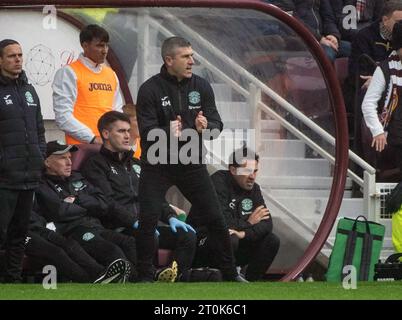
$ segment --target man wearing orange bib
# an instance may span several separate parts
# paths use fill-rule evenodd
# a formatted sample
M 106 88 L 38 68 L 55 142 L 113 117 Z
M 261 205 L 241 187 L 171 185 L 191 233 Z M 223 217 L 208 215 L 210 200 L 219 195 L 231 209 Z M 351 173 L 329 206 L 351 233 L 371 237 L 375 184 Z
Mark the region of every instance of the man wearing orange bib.
M 97 127 L 98 119 L 106 112 L 113 110 L 122 112 L 123 99 L 120 93 L 119 86 L 119 82 L 116 74 L 112 69 L 104 64 L 108 51 L 109 34 L 105 29 L 97 25 L 88 25 L 80 32 L 80 41 L 83 51 L 76 61 L 58 70 L 55 76 L 52 87 L 53 91 L 53 105 L 56 123 L 58 127 L 66 133 L 66 144 L 93 143 L 102 143 Z

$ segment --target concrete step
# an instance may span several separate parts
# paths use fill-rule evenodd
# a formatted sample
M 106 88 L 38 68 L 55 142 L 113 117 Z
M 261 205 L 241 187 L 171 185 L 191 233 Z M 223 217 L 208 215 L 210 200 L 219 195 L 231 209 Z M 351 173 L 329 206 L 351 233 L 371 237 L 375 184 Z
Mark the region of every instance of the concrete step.
M 250 119 L 251 117 L 251 112 L 248 107 L 247 103 L 243 102 L 218 102 L 217 104 L 217 108 L 223 122 L 230 121 L 241 119 L 243 120 L 246 119 Z
M 279 132 L 261 132 L 261 139 L 273 139 L 277 140 L 277 139 L 281 140 L 284 139 L 283 134 Z
M 252 121 L 243 119 L 233 120 L 223 120 L 222 118 L 223 123 L 225 129 L 249 129 L 251 126 L 251 122 Z M 222 117 L 222 115 L 220 116 Z
M 267 120 L 261 120 L 261 130 L 264 131 L 278 131 L 282 129 L 282 126 L 281 126 L 279 121 L 269 119 Z
M 327 196 L 323 198 L 295 197 L 276 197 L 276 200 L 282 203 L 289 210 L 294 213 L 300 213 L 300 217 L 304 217 L 311 216 L 317 216 L 318 219 L 321 219 L 325 211 L 328 200 Z M 363 214 L 363 198 L 344 198 L 342 202 L 340 210 L 338 216 L 342 217 L 345 216 L 353 218 L 359 215 Z
M 269 176 L 312 176 L 325 177 L 330 176 L 330 166 L 327 160 L 321 159 L 311 159 L 289 158 L 282 158 L 284 159 L 269 157 L 261 157 L 261 163 L 264 168 L 263 174 Z
M 219 83 L 211 83 L 211 85 L 213 89 L 216 103 L 232 101 L 232 89 L 227 84 Z
M 271 194 L 276 197 L 298 197 L 319 198 L 328 198 L 331 190 L 329 189 L 273 189 L 269 190 L 270 193 Z M 352 191 L 348 190 L 346 190 L 343 197 L 346 198 L 351 198 L 352 196 Z
M 264 171 L 265 166 L 264 163 L 261 167 L 261 171 L 256 181 L 265 188 L 268 189 L 272 188 L 273 189 L 277 188 L 282 189 L 327 189 L 331 188 L 333 177 L 326 177 L 304 176 L 270 176 Z M 352 184 L 351 180 L 347 178 L 346 184 L 346 188 L 351 188 Z
M 273 139 L 261 139 L 261 148 L 260 155 L 262 156 L 276 158 L 290 157 L 295 158 L 299 157 L 304 158 L 306 148 L 304 143 L 298 140 Z

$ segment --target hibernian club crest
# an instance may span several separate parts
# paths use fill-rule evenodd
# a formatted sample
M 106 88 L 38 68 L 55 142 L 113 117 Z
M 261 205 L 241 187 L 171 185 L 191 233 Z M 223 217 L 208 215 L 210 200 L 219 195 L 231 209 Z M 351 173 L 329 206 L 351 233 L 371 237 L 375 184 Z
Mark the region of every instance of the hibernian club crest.
M 192 104 L 199 104 L 200 102 L 200 93 L 196 91 L 192 91 L 188 94 L 189 102 Z
M 242 200 L 241 205 L 243 210 L 246 211 L 250 211 L 253 207 L 253 201 L 251 199 L 247 198 L 246 198 Z

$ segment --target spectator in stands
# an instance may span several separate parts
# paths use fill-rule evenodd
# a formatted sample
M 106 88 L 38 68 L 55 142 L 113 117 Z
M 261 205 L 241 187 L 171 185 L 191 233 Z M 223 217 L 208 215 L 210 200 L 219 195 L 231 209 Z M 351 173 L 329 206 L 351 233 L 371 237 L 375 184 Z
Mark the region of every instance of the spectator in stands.
M 125 261 L 121 259 L 112 262 L 106 269 L 88 254 L 75 240 L 65 237 L 59 233 L 46 227 L 47 222 L 43 216 L 39 215 L 32 210 L 30 227 L 26 241 L 26 248 L 25 252 L 28 257 L 38 260 L 45 264 L 55 265 L 58 274 L 74 282 L 84 282 L 105 283 L 116 282 L 124 277 L 125 269 Z
M 105 266 L 118 259 L 126 260 L 125 268 L 126 274 L 122 280 L 135 280 L 136 274 L 135 270 L 136 264 L 136 247 L 134 238 L 105 228 L 101 224 L 99 219 L 108 215 L 111 211 L 106 199 L 100 190 L 93 186 L 77 172 L 71 172 L 71 152 L 78 150 L 75 146 L 56 141 L 47 142 L 47 157 L 45 161 L 46 171 L 37 193 L 38 211 L 48 221 L 54 222 L 57 231 L 64 235 L 77 241 L 87 252 L 101 264 Z
M 80 32 L 80 41 L 83 51 L 76 61 L 58 70 L 55 76 L 53 84 L 53 105 L 56 123 L 60 129 L 66 133 L 66 140 L 68 144 L 89 143 L 102 143 L 97 130 L 97 122 L 101 115 L 106 112 L 112 110 L 121 111 L 123 100 L 119 88 L 119 82 L 117 76 L 113 70 L 104 64 L 108 51 L 109 34 L 106 30 L 97 25 L 88 25 Z
M 329 0 L 293 0 L 295 10 L 293 15 L 304 23 L 320 43 L 326 54 L 332 62 L 337 58 L 342 57 L 346 57 L 350 55 L 350 43 L 342 40 L 340 31 L 338 29 L 335 14 Z
M 139 204 L 138 200 L 139 182 L 141 170 L 140 161 L 133 157 L 133 152 L 130 147 L 130 130 L 133 126 L 127 114 L 111 111 L 106 113 L 99 119 L 98 128 L 104 142 L 99 153 L 87 160 L 82 170 L 84 176 L 103 191 L 107 198 L 108 203 L 113 206 L 114 210 L 126 216 L 128 224 L 124 224 L 111 216 L 104 224 L 111 228 L 126 227 L 125 233 L 133 235 L 132 226 L 138 227 Z M 161 220 L 171 227 L 158 227 L 159 237 L 159 247 L 173 250 L 173 262 L 171 268 L 175 271 L 170 280 L 175 281 L 176 275 L 180 275 L 188 270 L 191 266 L 195 251 L 196 239 L 195 232 L 190 225 L 177 219 L 177 212 L 165 201 L 162 207 Z M 168 279 L 168 268 L 156 274 L 156 280 Z M 176 271 L 176 261 L 178 266 Z M 150 281 L 154 279 L 145 279 Z
M 402 105 L 400 97 L 402 90 L 402 65 L 401 61 L 402 57 L 402 20 L 394 24 L 392 35 L 392 46 L 394 50 L 390 55 L 386 61 L 376 68 L 373 77 L 363 101 L 362 110 L 365 122 L 373 137 L 371 145 L 377 152 L 382 152 L 386 147 L 394 150 L 393 154 L 396 158 L 396 163 L 402 171 Z
M 364 148 L 366 142 L 368 131 L 362 118 L 361 106 L 364 96 L 369 85 L 374 71 L 378 63 L 386 59 L 393 49 L 390 42 L 393 25 L 402 18 L 402 0 L 390 0 L 384 4 L 380 19 L 359 31 L 352 43 L 352 52 L 349 61 L 349 67 L 348 76 L 344 84 L 344 95 L 346 108 L 354 118 L 352 130 L 354 131 L 354 149 L 356 153 L 364 157 L 366 161 L 370 162 L 374 165 L 374 160 Z
M 266 206 L 259 186 L 255 181 L 259 167 L 259 156 L 247 148 L 243 148 L 235 151 L 230 158 L 229 170 L 221 170 L 215 173 L 211 177 L 217 193 L 221 207 L 222 207 L 230 235 L 237 265 L 243 266 L 247 265 L 246 280 L 255 281 L 261 279 L 271 265 L 279 249 L 280 239 L 272 232 L 273 228 L 272 218 Z M 196 263 L 202 265 L 215 265 L 215 258 L 209 248 L 215 244 L 209 240 L 202 222 L 194 215 L 199 209 L 193 205 L 189 215 L 189 222 L 196 226 L 199 242 Z
M 368 25 L 381 18 L 381 14 L 384 3 L 384 0 L 330 0 L 331 4 L 336 17 L 338 28 L 340 30 L 342 39 L 348 41 L 352 42 L 360 29 Z
M 193 74 L 192 69 L 194 64 L 193 51 L 191 45 L 187 40 L 180 37 L 170 37 L 163 42 L 161 52 L 163 63 L 160 72 L 149 79 L 140 87 L 137 100 L 137 114 L 141 140 L 142 154 L 141 159 L 143 164 L 140 182 L 140 192 L 139 199 L 141 210 L 139 217 L 138 254 L 139 262 L 139 271 L 146 280 L 152 273 L 153 234 L 157 224 L 164 203 L 167 190 L 174 184 L 191 203 L 202 207 L 202 216 L 208 227 L 210 237 L 215 239 L 215 250 L 219 252 L 220 262 L 219 266 L 223 279 L 242 282 L 247 281 L 237 274 L 233 259 L 232 249 L 223 216 L 205 164 L 204 154 L 205 148 L 201 136 L 213 139 L 221 132 L 223 125 L 216 107 L 213 90 L 210 85 L 205 79 Z M 165 133 L 166 143 L 162 142 L 162 147 L 167 151 L 159 150 L 159 160 L 157 152 L 153 152 L 156 145 L 153 133 Z M 188 155 L 187 144 L 193 144 L 192 158 L 182 161 L 182 157 L 178 157 L 180 150 Z M 184 129 L 193 135 L 178 141 Z M 169 142 L 177 142 L 176 148 Z
M 21 46 L 17 41 L 10 39 L 0 40 L 0 91 L 2 99 L 0 101 L 0 204 L 1 211 L 0 216 L 0 245 L 5 251 L 5 275 L 4 282 L 21 282 L 21 271 L 24 252 L 24 241 L 28 230 L 29 220 L 33 200 L 34 190 L 39 185 L 46 147 L 45 143 L 44 128 L 39 98 L 33 86 L 29 84 L 25 73 L 22 69 L 23 57 Z
M 352 44 L 352 50 L 349 62 L 349 77 L 353 78 L 360 75 L 361 82 L 358 86 L 367 89 L 372 75 L 376 67 L 376 63 L 386 59 L 392 50 L 391 42 L 392 31 L 394 23 L 402 19 L 402 0 L 390 0 L 384 4 L 380 19 L 359 31 Z M 362 60 L 362 55 L 366 55 L 370 58 Z

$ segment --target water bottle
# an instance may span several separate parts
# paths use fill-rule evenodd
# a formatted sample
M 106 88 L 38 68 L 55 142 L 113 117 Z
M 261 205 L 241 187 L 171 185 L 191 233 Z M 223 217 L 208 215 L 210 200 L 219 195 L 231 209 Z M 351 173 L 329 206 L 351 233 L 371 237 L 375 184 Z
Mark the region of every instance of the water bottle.
M 186 213 L 183 211 L 178 214 L 177 215 L 177 219 L 183 222 L 185 222 L 187 217 Z

